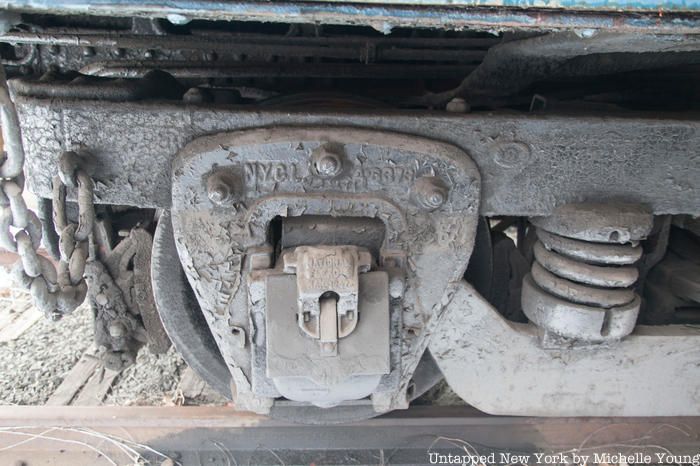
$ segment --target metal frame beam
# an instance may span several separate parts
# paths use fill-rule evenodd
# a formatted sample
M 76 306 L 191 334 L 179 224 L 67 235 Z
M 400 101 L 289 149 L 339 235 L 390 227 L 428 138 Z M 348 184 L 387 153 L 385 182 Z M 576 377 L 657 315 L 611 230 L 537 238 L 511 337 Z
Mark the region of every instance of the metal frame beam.
M 38 99 L 18 96 L 17 100 L 30 187 L 39 196 L 50 197 L 59 154 L 66 150 L 85 152 L 94 160 L 97 202 L 145 207 L 170 207 L 171 163 L 177 152 L 196 137 L 206 134 L 264 127 L 307 126 L 347 126 L 416 135 L 453 144 L 466 152 L 477 164 L 482 179 L 481 214 L 486 216 L 505 215 L 527 216 L 548 215 L 558 205 L 585 200 L 591 202 L 625 201 L 645 204 L 656 214 L 700 214 L 700 166 L 694 162 L 700 142 L 700 121 L 695 114 L 648 114 L 562 115 L 501 112 L 458 115 L 445 112 L 377 111 L 291 111 L 266 107 L 195 105 L 172 102 L 117 103 L 94 101 Z
M 4 8 L 17 12 L 167 18 L 177 24 L 185 24 L 194 19 L 233 21 L 247 21 L 352 25 L 368 25 L 387 34 L 394 27 L 416 27 L 450 29 L 468 29 L 492 31 L 524 29 L 542 31 L 569 29 L 603 29 L 632 32 L 679 33 L 700 34 L 700 19 L 687 13 L 700 10 L 700 3 L 696 0 L 680 2 L 673 0 L 622 0 L 616 1 L 596 0 L 582 1 L 566 0 L 537 4 L 529 0 L 492 0 L 488 1 L 464 0 L 450 3 L 446 0 L 408 1 L 356 2 L 352 3 L 312 1 L 302 2 L 264 2 L 250 1 L 230 2 L 203 0 L 174 0 L 160 3 L 147 3 L 137 0 L 77 0 L 65 1 L 43 0 L 9 0 L 1 3 Z

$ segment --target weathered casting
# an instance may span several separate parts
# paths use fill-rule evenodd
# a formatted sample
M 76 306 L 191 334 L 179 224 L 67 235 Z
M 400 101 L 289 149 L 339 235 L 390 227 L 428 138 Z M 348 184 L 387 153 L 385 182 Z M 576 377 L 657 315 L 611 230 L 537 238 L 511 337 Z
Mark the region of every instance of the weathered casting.
M 279 396 L 326 406 L 371 395 L 370 403 L 376 413 L 407 406 L 407 392 L 414 372 L 426 348 L 443 291 L 461 279 L 469 259 L 477 222 L 480 176 L 469 156 L 452 145 L 412 136 L 354 128 L 280 127 L 226 133 L 198 138 L 181 150 L 173 166 L 172 212 L 175 238 L 182 264 L 236 385 L 238 406 L 267 413 Z M 270 235 L 272 221 L 308 217 L 379 219 L 387 230 L 372 252 L 350 244 L 290 247 L 280 252 Z M 332 174 L 318 165 L 330 153 L 335 154 Z M 219 189 L 225 179 L 227 190 Z
M 143 346 L 162 353 L 172 344 L 203 379 L 242 409 L 309 424 L 353 421 L 404 408 L 443 377 L 462 399 L 487 413 L 553 416 L 632 416 L 699 415 L 700 330 L 676 324 L 700 323 L 700 184 L 697 64 L 700 60 L 697 17 L 599 12 L 571 19 L 567 11 L 514 12 L 443 8 L 449 18 L 435 16 L 430 7 L 307 4 L 305 14 L 288 4 L 190 2 L 192 17 L 178 17 L 183 5 L 149 9 L 118 1 L 131 17 L 85 18 L 32 15 L 0 17 L 1 57 L 13 80 L 0 76 L 0 114 L 5 147 L 0 166 L 0 246 L 20 254 L 17 275 L 47 316 L 57 320 L 87 300 L 95 316 L 95 337 L 104 365 L 118 371 L 133 363 Z M 501 38 L 471 31 L 390 31 L 393 25 L 435 25 L 446 28 L 478 25 L 477 29 L 521 29 Z M 293 11 L 289 24 L 212 24 L 189 19 L 258 19 Z M 301 18 L 342 23 L 364 21 L 387 34 L 351 27 L 323 30 L 323 24 L 296 24 Z M 25 175 L 28 187 L 39 197 L 39 217 L 29 210 L 23 198 Z M 48 253 L 58 253 L 58 267 L 37 251 L 43 236 Z M 34 1 L 34 11 L 53 11 L 50 5 Z M 526 29 L 567 31 L 532 35 Z M 172 24 L 151 17 L 166 15 Z

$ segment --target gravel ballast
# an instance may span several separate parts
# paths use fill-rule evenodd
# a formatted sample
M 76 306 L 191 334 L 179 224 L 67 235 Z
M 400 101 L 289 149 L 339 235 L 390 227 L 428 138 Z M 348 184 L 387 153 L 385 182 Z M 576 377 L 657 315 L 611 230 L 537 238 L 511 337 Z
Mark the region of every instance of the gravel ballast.
M 57 322 L 52 322 L 42 317 L 15 340 L 0 344 L 0 405 L 40 405 L 45 403 L 85 352 L 93 348 L 93 314 L 87 305 L 83 305 L 72 314 Z M 136 364 L 119 374 L 103 404 L 116 405 L 149 405 L 153 406 L 168 405 L 178 402 L 178 386 L 186 364 L 172 347 L 166 354 L 154 355 L 146 347 L 139 352 Z M 10 294 L 5 290 L 0 290 L 6 297 L 0 301 L 0 306 L 23 307 L 21 300 L 29 301 L 29 295 L 13 293 L 13 300 L 5 298 Z M 23 312 L 39 312 L 33 308 Z
M 177 390 L 182 373 L 187 365 L 172 347 L 167 353 L 158 355 L 152 354 L 147 348 L 140 350 L 135 364 L 122 372 L 104 401 L 105 405 L 147 405 L 151 406 L 162 405 L 169 405 L 177 402 Z
M 61 383 L 67 374 L 92 343 L 93 333 L 91 311 L 85 306 L 81 306 L 71 315 L 58 322 L 53 322 L 42 317 L 16 340 L 0 344 L 0 404 L 9 405 L 30 405 L 43 404 Z M 32 308 L 24 312 L 40 312 Z M 29 295 L 22 299 L 29 299 Z

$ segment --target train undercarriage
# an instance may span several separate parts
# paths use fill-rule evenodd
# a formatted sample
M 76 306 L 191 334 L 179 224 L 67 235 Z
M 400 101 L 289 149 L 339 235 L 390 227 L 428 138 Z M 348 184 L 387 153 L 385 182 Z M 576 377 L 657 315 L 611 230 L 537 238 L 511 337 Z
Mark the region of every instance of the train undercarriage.
M 77 1 L 62 6 L 12 2 L 3 14 L 0 53 L 6 77 L 0 101 L 5 154 L 1 171 L 0 246 L 20 254 L 16 275 L 48 318 L 60 320 L 87 299 L 95 315 L 95 337 L 105 365 L 118 370 L 132 364 L 139 350 L 166 351 L 171 344 L 203 379 L 242 409 L 303 423 L 346 423 L 403 408 L 443 379 L 462 400 L 487 413 L 540 416 L 676 416 L 700 414 L 700 35 L 698 19 L 690 12 L 551 11 L 393 6 L 377 19 L 374 5 L 347 7 L 311 2 L 294 15 L 291 3 L 265 7 L 258 3 L 149 8 L 128 1 L 81 10 Z M 25 189 L 37 195 L 37 213 L 30 211 L 21 197 Z

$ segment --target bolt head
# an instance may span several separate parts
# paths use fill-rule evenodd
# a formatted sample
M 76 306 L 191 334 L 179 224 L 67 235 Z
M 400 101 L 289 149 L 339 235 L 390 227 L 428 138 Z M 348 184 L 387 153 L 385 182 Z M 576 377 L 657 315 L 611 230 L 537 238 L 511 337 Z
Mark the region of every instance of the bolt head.
M 424 176 L 415 181 L 414 188 L 414 195 L 416 203 L 425 210 L 432 211 L 438 209 L 447 202 L 449 191 L 447 186 L 440 178 L 433 176 Z
M 109 335 L 113 338 L 120 338 L 126 335 L 126 329 L 122 323 L 120 322 L 113 322 L 109 325 L 108 329 Z
M 314 164 L 318 175 L 327 178 L 334 177 L 341 173 L 342 169 L 342 156 L 324 147 L 322 147 L 314 153 L 313 158 Z
M 598 30 L 588 28 L 590 29 L 578 29 L 574 30 L 574 32 L 577 36 L 581 38 L 586 39 L 594 37 L 598 34 Z
M 206 91 L 196 87 L 192 87 L 186 91 L 182 98 L 184 102 L 197 104 L 211 101 L 211 95 Z
M 393 298 L 398 299 L 403 298 L 405 286 L 403 278 L 397 274 L 390 277 L 389 284 L 389 295 Z
M 208 193 L 208 196 L 211 201 L 216 203 L 220 203 L 224 202 L 227 198 L 229 194 L 228 189 L 223 185 L 219 184 L 211 188 Z
M 214 173 L 207 179 L 207 194 L 210 201 L 218 205 L 229 205 L 233 196 L 233 187 L 231 181 L 224 175 L 220 173 Z
M 442 190 L 438 189 L 434 189 L 430 193 L 427 198 L 428 202 L 431 206 L 439 207 L 439 206 L 443 205 L 446 200 L 445 198 L 445 194 Z
M 451 99 L 446 106 L 446 111 L 453 113 L 467 113 L 471 110 L 470 106 L 465 99 L 458 97 Z
M 337 173 L 339 169 L 339 161 L 333 157 L 328 156 L 323 158 L 317 163 L 317 167 L 319 172 L 325 175 L 333 175 Z
M 100 306 L 106 306 L 108 302 L 107 296 L 103 293 L 98 293 L 95 297 L 95 302 Z
M 174 13 L 172 14 L 168 14 L 166 17 L 169 22 L 174 25 L 185 25 L 192 21 L 191 20 L 191 19 L 184 15 Z
M 95 55 L 95 49 L 92 47 L 84 47 L 82 53 L 84 57 L 91 57 Z

